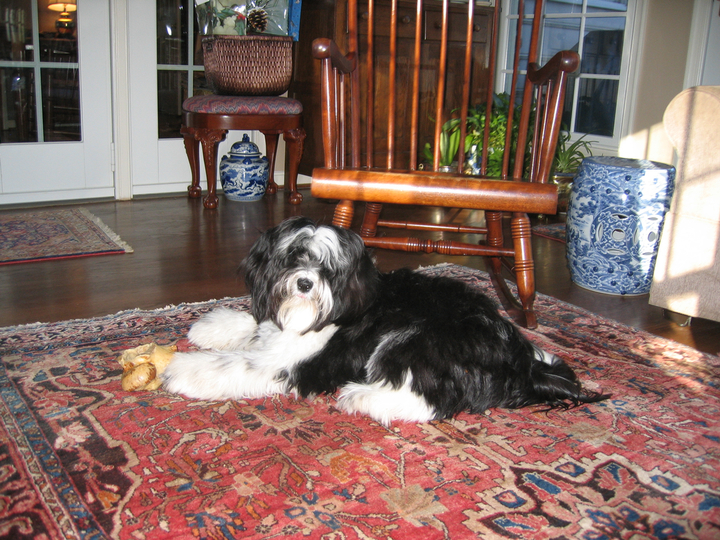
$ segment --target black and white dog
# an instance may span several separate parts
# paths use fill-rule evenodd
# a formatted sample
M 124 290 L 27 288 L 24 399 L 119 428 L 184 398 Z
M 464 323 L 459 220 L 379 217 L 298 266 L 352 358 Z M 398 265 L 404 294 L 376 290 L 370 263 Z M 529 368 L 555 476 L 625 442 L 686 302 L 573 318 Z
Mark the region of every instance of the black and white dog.
M 163 376 L 165 389 L 193 398 L 212 400 L 251 398 L 289 393 L 305 397 L 339 390 L 338 406 L 347 412 L 363 413 L 386 425 L 395 420 L 420 422 L 451 417 L 464 410 L 479 413 L 491 407 L 516 408 L 539 403 L 558 408 L 601 400 L 607 396 L 584 390 L 571 368 L 564 361 L 533 346 L 514 325 L 501 317 L 492 301 L 479 291 L 451 278 L 431 277 L 407 270 L 379 273 L 358 234 L 333 226 L 319 226 L 307 218 L 293 218 L 264 233 L 252 248 L 244 264 L 246 283 L 251 293 L 252 314 L 219 308 L 193 324 L 188 337 L 201 351 L 176 354 Z

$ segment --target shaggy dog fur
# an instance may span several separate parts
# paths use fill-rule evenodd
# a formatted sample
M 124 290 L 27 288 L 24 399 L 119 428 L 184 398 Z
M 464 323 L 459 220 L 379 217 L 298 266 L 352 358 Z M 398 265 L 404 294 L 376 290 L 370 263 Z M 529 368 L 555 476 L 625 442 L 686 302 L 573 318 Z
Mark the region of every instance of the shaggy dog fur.
M 163 375 L 166 390 L 194 398 L 212 400 L 253 398 L 277 394 L 292 394 L 307 397 L 339 390 L 338 406 L 349 413 L 365 413 L 385 425 L 394 420 L 425 421 L 451 417 L 462 411 L 480 413 L 491 407 L 515 408 L 538 404 L 561 408 L 601 400 L 607 396 L 584 390 L 571 368 L 564 361 L 533 346 L 512 323 L 502 317 L 489 297 L 459 281 L 442 277 L 431 277 L 407 270 L 379 273 L 358 234 L 333 226 L 319 226 L 305 218 L 293 218 L 266 232 L 253 246 L 244 264 L 246 282 L 252 297 L 252 314 L 224 309 L 213 311 L 192 326 L 188 339 L 203 350 L 177 354 Z

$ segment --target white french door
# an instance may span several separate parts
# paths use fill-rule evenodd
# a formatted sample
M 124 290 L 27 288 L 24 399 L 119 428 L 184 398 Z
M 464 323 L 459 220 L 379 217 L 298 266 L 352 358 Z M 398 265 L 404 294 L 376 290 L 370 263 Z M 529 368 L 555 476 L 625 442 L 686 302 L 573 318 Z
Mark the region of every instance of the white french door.
M 57 201 L 115 196 L 113 171 L 113 140 L 109 0 L 73 0 L 66 3 L 44 0 L 3 0 L 0 12 L 0 204 Z
M 142 195 L 185 192 L 191 178 L 190 170 L 180 132 L 182 102 L 188 96 L 206 91 L 199 37 L 195 30 L 195 0 L 112 0 L 127 18 L 127 83 L 116 85 L 127 89 L 128 112 L 127 141 L 129 164 L 124 175 L 121 169 L 126 164 L 122 157 L 123 138 L 118 134 L 119 151 L 118 156 L 117 192 L 119 197 L 126 198 Z M 233 143 L 242 139 L 242 132 L 231 131 L 219 146 L 219 156 L 226 154 Z M 278 183 L 283 184 L 284 143 L 280 140 L 275 178 Z M 264 138 L 257 132 L 247 132 L 261 151 L 265 152 Z M 204 167 L 201 167 L 201 185 L 205 190 Z M 117 17 L 114 31 L 122 31 Z M 115 72 L 116 77 L 122 78 L 122 73 Z
M 194 14 L 194 0 L 113 0 L 119 4 L 126 4 L 128 21 L 127 28 L 127 45 L 128 73 L 127 88 L 129 107 L 128 142 L 131 159 L 126 174 L 117 175 L 118 193 L 127 198 L 140 195 L 181 192 L 189 186 L 191 175 L 182 139 L 179 133 L 182 102 L 193 85 L 181 68 L 191 64 L 187 49 L 193 50 L 188 38 L 188 27 Z

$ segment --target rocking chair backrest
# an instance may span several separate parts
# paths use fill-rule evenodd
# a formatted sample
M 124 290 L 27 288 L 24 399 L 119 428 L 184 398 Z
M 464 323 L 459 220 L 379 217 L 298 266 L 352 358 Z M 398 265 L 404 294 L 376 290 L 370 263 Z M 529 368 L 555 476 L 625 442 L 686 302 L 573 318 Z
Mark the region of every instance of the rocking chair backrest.
M 357 0 L 348 0 L 348 27 L 347 54 L 343 54 L 331 40 L 321 39 L 314 41 L 313 54 L 322 60 L 322 120 L 325 167 L 329 169 L 360 168 L 394 170 L 440 169 L 442 149 L 447 148 L 447 135 L 442 127 L 449 118 L 458 118 L 455 137 L 459 137 L 455 159 L 461 172 L 465 169 L 467 119 L 471 101 L 480 99 L 486 107 L 480 174 L 486 175 L 492 106 L 494 98 L 500 0 L 492 12 L 478 13 L 474 2 L 461 3 L 442 1 L 369 0 L 358 9 Z M 542 18 L 534 16 L 528 54 L 527 84 L 517 91 L 520 70 L 522 26 L 524 18 L 524 0 L 519 0 L 519 8 L 505 149 L 512 149 L 513 123 L 517 124 L 516 154 L 512 159 L 509 151 L 503 151 L 501 178 L 526 178 L 544 184 L 549 178 L 560 129 L 566 78 L 580 64 L 577 54 L 567 51 L 558 54 L 540 70 L 536 62 Z M 432 161 L 422 165 L 422 135 L 426 135 L 432 130 Z M 542 14 L 543 0 L 535 0 L 536 14 Z M 525 159 L 526 151 L 530 153 L 529 161 Z

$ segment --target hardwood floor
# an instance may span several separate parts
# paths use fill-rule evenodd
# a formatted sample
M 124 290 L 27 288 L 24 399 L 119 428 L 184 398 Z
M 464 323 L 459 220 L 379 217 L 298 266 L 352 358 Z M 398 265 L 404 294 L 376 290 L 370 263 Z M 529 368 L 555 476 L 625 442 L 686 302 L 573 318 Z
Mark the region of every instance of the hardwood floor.
M 334 205 L 314 199 L 304 190 L 305 201 L 299 207 L 285 203 L 284 192 L 255 203 L 230 202 L 221 197 L 219 208 L 214 211 L 203 210 L 201 200 L 190 200 L 183 196 L 89 203 L 83 205 L 102 220 L 135 249 L 133 254 L 117 255 L 0 266 L 0 326 L 101 316 L 132 308 L 152 309 L 168 305 L 242 295 L 247 292 L 235 270 L 260 232 L 289 216 L 304 215 L 322 222 L 330 222 Z M 660 308 L 648 305 L 648 296 L 622 297 L 590 292 L 572 284 L 566 265 L 565 244 L 534 236 L 537 290 L 541 292 L 607 317 L 689 345 L 712 354 L 720 353 L 720 323 L 695 318 L 690 327 L 681 327 L 665 319 Z M 447 261 L 485 270 L 485 260 L 477 257 L 447 257 L 438 255 L 376 251 L 378 266 L 385 271 L 405 266 L 415 268 Z M 409 208 L 394 210 L 397 218 L 426 213 L 437 219 L 449 218 L 457 222 L 477 222 L 483 214 L 466 212 L 454 214 L 437 209 Z M 1 211 L 22 211 L 16 208 Z

